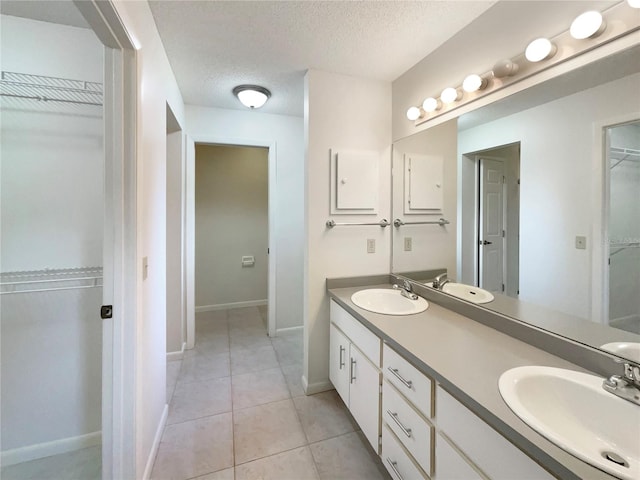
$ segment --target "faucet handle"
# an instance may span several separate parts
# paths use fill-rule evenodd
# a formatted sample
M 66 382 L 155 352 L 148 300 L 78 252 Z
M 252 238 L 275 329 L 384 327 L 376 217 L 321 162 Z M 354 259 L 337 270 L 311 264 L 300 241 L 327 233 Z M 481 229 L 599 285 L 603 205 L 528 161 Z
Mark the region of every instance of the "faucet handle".
M 632 383 L 637 386 L 640 386 L 640 365 L 635 364 L 631 362 L 624 362 L 624 378 Z

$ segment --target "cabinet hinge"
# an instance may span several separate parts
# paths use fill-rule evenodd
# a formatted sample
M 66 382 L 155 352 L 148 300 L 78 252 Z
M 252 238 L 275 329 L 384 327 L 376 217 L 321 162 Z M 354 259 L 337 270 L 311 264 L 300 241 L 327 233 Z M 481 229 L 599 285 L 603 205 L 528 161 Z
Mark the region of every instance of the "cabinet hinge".
M 382 438 L 381 434 L 378 438 L 378 444 L 381 449 L 382 446 Z
M 382 389 L 382 385 L 379 385 L 379 392 L 381 395 L 383 390 Z
M 505 292 L 505 286 L 503 282 L 502 287 L 502 292 Z

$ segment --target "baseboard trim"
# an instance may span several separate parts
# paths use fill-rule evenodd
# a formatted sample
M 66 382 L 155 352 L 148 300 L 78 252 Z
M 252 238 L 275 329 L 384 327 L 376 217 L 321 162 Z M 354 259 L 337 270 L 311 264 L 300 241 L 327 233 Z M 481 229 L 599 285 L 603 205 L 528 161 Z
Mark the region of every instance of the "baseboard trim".
M 335 389 L 333 385 L 329 380 L 322 382 L 317 382 L 309 385 L 307 378 L 303 374 L 302 379 L 303 388 L 306 395 L 311 395 L 327 391 Z
M 267 305 L 269 300 L 265 299 L 263 300 L 255 300 L 229 303 L 212 305 L 196 306 L 195 311 L 196 313 L 203 312 L 220 310 L 236 308 L 246 307 Z
M 0 463 L 4 466 L 12 465 L 42 458 L 73 451 L 101 444 L 101 430 L 87 434 L 74 437 L 70 437 L 53 441 L 22 447 L 1 452 L 0 457 Z
M 276 330 L 276 336 L 280 334 L 292 333 L 298 331 L 303 330 L 304 326 L 295 326 L 297 327 L 293 327 L 281 328 Z
M 159 446 L 164 430 L 166 422 L 168 415 L 168 404 L 165 404 L 163 411 L 153 442 L 147 461 L 144 472 L 143 476 L 143 480 L 149 480 L 152 472 L 153 467 L 156 457 Z
M 185 348 L 186 350 L 186 342 L 183 342 L 182 347 L 180 351 L 169 352 L 168 351 L 166 360 L 167 362 L 171 361 L 174 361 L 183 359 Z

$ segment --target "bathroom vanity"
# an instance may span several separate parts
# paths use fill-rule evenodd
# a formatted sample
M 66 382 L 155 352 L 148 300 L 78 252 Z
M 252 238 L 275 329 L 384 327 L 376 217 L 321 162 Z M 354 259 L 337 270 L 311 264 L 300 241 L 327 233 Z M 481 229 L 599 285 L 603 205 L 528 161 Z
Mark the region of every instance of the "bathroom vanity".
M 410 315 L 381 315 L 359 308 L 351 300 L 351 295 L 364 288 L 391 288 L 390 284 L 337 288 L 341 285 L 327 281 L 330 299 L 330 379 L 375 451 L 379 454 L 391 476 L 396 480 L 423 479 L 447 480 L 452 479 L 612 479 L 616 478 L 582 461 L 563 450 L 529 427 L 509 409 L 498 390 L 498 378 L 506 371 L 517 366 L 534 365 L 556 367 L 585 372 L 583 368 L 431 301 L 426 312 Z

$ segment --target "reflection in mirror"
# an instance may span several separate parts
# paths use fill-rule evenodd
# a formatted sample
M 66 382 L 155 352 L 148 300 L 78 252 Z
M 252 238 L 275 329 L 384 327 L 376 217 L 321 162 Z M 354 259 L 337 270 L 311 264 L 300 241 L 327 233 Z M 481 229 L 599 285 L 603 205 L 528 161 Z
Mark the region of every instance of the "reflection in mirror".
M 597 348 L 609 343 L 640 344 L 640 155 L 640 46 L 636 46 L 475 111 L 396 142 L 393 149 L 393 218 L 435 219 L 443 217 L 452 222 L 448 226 L 420 225 L 393 228 L 392 272 L 422 283 L 431 281 L 419 272 L 445 268 L 451 281 L 482 287 L 494 294 L 495 299 L 483 306 Z M 405 207 L 412 194 L 406 183 L 408 159 L 422 155 L 443 158 L 442 210 L 411 214 Z M 630 349 L 616 349 L 618 355 L 628 357 Z

